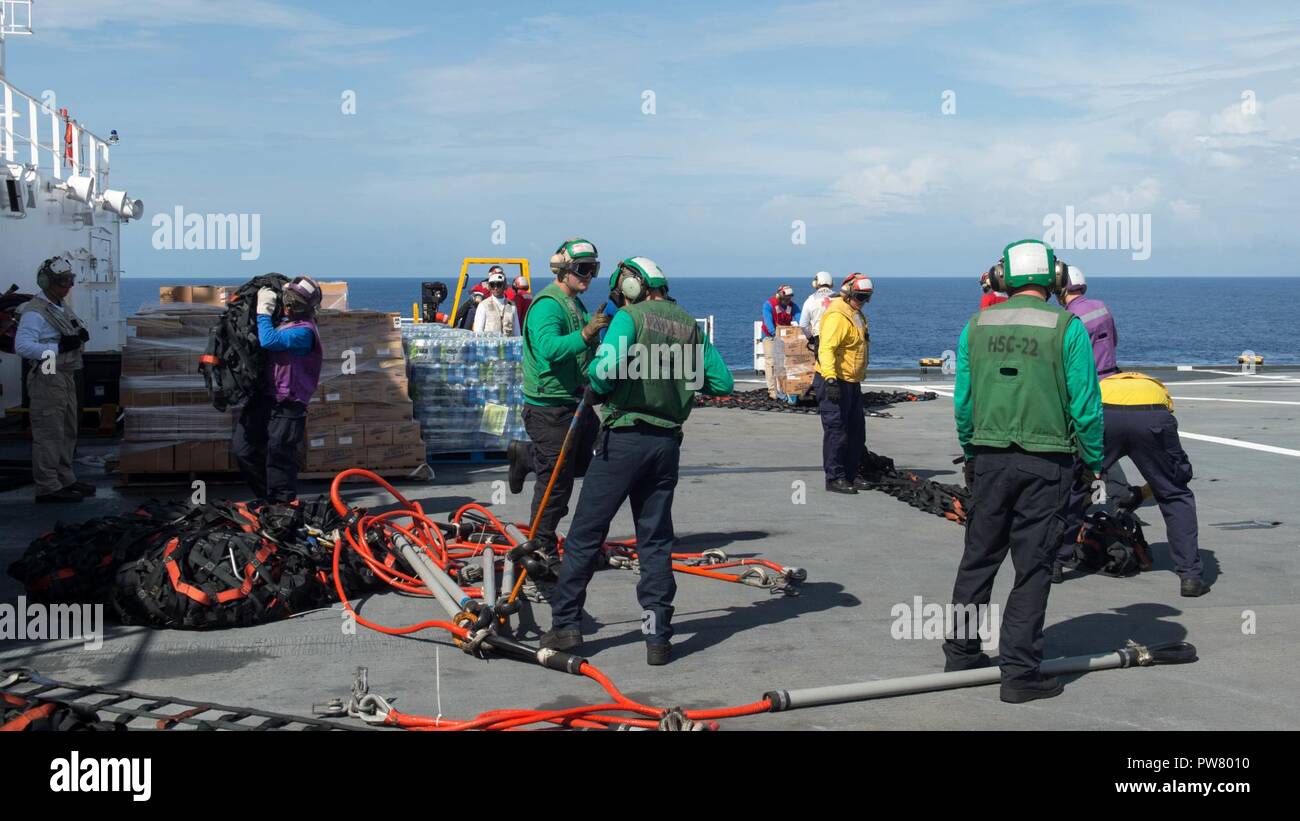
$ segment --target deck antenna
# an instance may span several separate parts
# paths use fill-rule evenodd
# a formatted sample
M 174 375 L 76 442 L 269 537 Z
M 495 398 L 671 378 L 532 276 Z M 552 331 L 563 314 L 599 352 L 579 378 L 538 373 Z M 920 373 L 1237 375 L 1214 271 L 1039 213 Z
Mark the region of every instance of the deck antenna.
M 11 35 L 32 35 L 31 15 L 32 7 L 32 0 L 0 0 L 0 78 L 5 77 L 5 39 Z

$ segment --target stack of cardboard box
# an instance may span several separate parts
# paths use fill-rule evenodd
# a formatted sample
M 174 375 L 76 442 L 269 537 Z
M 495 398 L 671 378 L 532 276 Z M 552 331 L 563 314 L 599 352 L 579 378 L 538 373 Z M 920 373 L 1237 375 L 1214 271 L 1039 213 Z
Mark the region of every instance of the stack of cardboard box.
M 229 445 L 239 410 L 219 412 L 212 407 L 203 377 L 198 372 L 199 358 L 207 348 L 209 332 L 223 311 L 219 302 L 185 302 L 185 298 L 215 299 L 211 293 L 192 285 L 161 289 L 171 300 L 143 310 L 128 320 L 128 339 L 123 351 L 121 393 L 125 416 L 125 431 L 118 468 L 124 473 L 177 473 L 237 470 Z M 354 466 L 378 470 L 411 469 L 425 462 L 426 454 L 418 423 L 413 420 L 401 339 L 395 314 L 370 311 L 323 310 L 317 317 L 324 355 L 320 385 L 309 406 L 303 469 L 307 472 L 326 472 Z
M 398 314 L 366 311 L 321 314 L 320 330 L 324 352 L 320 385 L 308 409 L 307 471 L 328 471 L 354 466 L 376 469 L 397 469 L 413 467 L 426 461 L 425 446 L 421 438 L 419 424 L 413 420 Z
M 808 341 L 799 326 L 782 326 L 777 328 L 773 357 L 778 389 L 781 393 L 791 396 L 799 396 L 811 388 L 816 364 L 816 358 L 808 346 Z

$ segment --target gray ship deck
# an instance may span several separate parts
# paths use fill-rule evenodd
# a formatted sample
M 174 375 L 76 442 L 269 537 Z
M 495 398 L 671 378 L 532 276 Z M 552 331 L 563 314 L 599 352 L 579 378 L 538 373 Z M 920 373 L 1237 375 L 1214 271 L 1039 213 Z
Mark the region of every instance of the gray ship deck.
M 1157 508 L 1141 508 L 1157 567 L 1135 578 L 1078 577 L 1052 589 L 1046 632 L 1047 657 L 1107 651 L 1132 638 L 1147 644 L 1185 638 L 1197 644 L 1201 659 L 1193 665 L 1094 673 L 1069 679 L 1063 697 L 1022 706 L 1004 705 L 992 686 L 724 721 L 726 729 L 1300 729 L 1300 687 L 1293 670 L 1300 639 L 1300 538 L 1295 507 L 1300 486 L 1300 370 L 1268 370 L 1258 376 L 1236 376 L 1224 369 L 1217 372 L 1157 372 L 1172 388 L 1186 448 L 1195 466 L 1202 552 L 1212 593 L 1197 599 L 1180 599 Z M 809 577 L 800 597 L 784 598 L 744 586 L 679 576 L 675 661 L 663 668 L 645 666 L 632 573 L 603 570 L 590 587 L 586 655 L 634 699 L 662 706 L 711 707 L 752 702 L 765 691 L 927 673 L 942 668 L 938 641 L 891 639 L 891 607 L 920 595 L 927 602 L 947 602 L 962 544 L 962 528 L 874 491 L 850 499 L 821 490 L 819 425 L 815 416 L 701 408 L 689 421 L 674 515 L 682 549 L 715 547 L 807 568 Z M 345 636 L 337 608 L 255 628 L 204 633 L 108 627 L 103 648 L 10 641 L 0 643 L 0 667 L 29 665 L 54 678 L 300 714 L 330 697 L 347 695 L 355 667 L 368 666 L 372 688 L 407 712 L 463 718 L 494 708 L 561 707 L 604 700 L 595 683 L 505 660 L 485 662 L 466 657 L 434 632 L 394 639 L 364 630 Z M 868 445 L 921 475 L 957 482 L 951 460 L 959 453 L 952 430 L 950 399 L 889 407 L 894 418 L 868 420 Z M 87 518 L 121 510 L 125 500 L 157 496 L 158 490 L 120 491 L 101 475 L 99 497 L 60 511 L 32 505 L 32 487 L 0 494 L 0 513 L 6 524 L 0 547 L 3 568 L 59 516 Z M 505 466 L 439 466 L 436 481 L 404 489 L 440 515 L 470 500 L 488 500 Z M 402 624 L 433 617 L 433 603 L 389 593 L 371 596 L 361 612 L 386 624 Z M 945 388 L 941 378 L 871 374 L 870 383 Z M 526 518 L 528 490 L 496 509 L 513 520 Z M 1191 434 L 1244 441 L 1292 451 L 1268 452 L 1194 438 Z M 0 601 L 14 602 L 21 591 L 13 579 L 0 575 Z M 1009 561 L 998 578 L 993 600 L 1004 602 L 1010 578 Z M 626 507 L 611 529 L 611 537 L 631 535 Z M 792 483 L 807 482 L 807 504 L 792 504 Z M 89 440 L 80 455 L 92 461 L 107 449 Z M 1242 633 L 1246 610 L 1256 614 L 1257 633 Z M 545 605 L 532 605 L 543 627 L 550 624 Z M 239 486 L 220 486 L 213 495 L 236 494 Z M 354 492 L 355 504 L 375 501 Z M 87 465 L 82 478 L 102 473 Z M 303 496 L 326 486 L 313 482 Z

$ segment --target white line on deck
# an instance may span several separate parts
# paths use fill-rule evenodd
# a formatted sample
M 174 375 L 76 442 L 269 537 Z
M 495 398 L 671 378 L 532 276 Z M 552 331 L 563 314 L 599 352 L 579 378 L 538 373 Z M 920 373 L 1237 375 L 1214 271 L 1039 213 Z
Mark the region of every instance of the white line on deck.
M 1245 441 L 1179 431 L 1180 437 L 1260 451 L 1296 457 L 1300 457 L 1300 450 L 1295 450 Z
M 1256 400 L 1246 399 L 1224 398 L 1197 397 L 1179 396 L 1172 396 L 1172 398 L 1182 401 L 1210 401 L 1242 403 L 1282 405 L 1300 405 L 1300 401 L 1270 400 Z
M 1192 385 L 1203 386 L 1247 386 L 1256 388 L 1277 387 L 1287 387 L 1293 385 L 1300 384 L 1300 380 L 1277 381 L 1265 382 L 1252 381 L 1240 382 L 1223 380 L 1201 381 L 1197 380 L 1185 381 L 1177 381 L 1171 380 L 1164 383 L 1168 386 L 1188 386 Z
M 891 388 L 896 390 L 900 388 L 913 391 L 924 392 L 929 391 L 952 399 L 953 394 L 935 386 L 914 385 L 899 383 L 861 383 L 864 387 Z M 951 385 L 944 385 L 943 388 L 951 388 Z
M 1199 369 L 1193 368 L 1190 372 L 1197 373 L 1209 373 L 1233 376 L 1250 376 L 1258 379 L 1273 380 L 1287 380 L 1293 378 L 1283 375 L 1274 375 L 1251 373 L 1240 371 L 1229 371 L 1206 369 Z

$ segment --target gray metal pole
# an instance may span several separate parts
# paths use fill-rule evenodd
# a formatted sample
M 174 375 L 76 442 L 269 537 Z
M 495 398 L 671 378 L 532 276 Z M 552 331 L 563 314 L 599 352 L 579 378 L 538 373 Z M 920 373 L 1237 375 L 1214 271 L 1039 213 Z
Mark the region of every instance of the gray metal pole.
M 514 586 L 515 566 L 515 562 L 506 555 L 503 561 L 503 567 L 501 589 L 503 593 L 507 595 L 512 591 Z M 495 601 L 489 603 L 495 605 Z
M 481 557 L 482 561 L 483 582 L 482 587 L 482 602 L 489 606 L 494 606 L 496 602 L 496 583 L 495 554 L 490 545 L 484 545 L 484 550 Z
M 445 576 L 423 553 L 408 540 L 399 534 L 393 539 L 403 558 L 422 580 L 449 616 L 455 618 L 462 610 L 459 599 L 463 594 L 457 589 L 458 595 L 454 595 L 444 587 L 438 575 Z
M 1001 675 L 999 667 L 993 667 L 946 673 L 936 673 L 874 681 L 791 690 L 771 691 L 765 695 L 772 703 L 774 712 L 832 704 L 860 701 L 999 683 Z M 1040 669 L 1043 674 L 1054 675 L 1110 669 L 1152 663 L 1146 648 L 1134 645 L 1123 650 L 1101 654 L 1055 659 L 1043 662 Z

